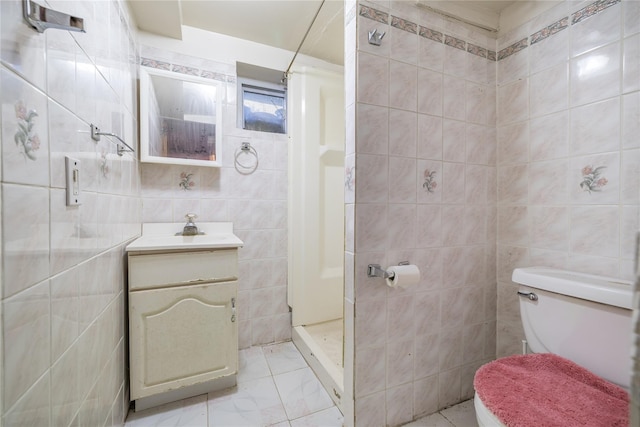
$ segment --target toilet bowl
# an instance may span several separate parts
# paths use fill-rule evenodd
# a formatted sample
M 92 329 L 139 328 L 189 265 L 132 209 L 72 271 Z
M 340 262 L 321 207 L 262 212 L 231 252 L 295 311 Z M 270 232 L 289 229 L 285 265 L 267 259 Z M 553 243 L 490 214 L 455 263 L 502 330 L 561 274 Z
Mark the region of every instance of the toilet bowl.
M 631 282 L 610 278 L 540 267 L 514 269 L 512 280 L 519 284 L 520 314 L 525 333 L 528 354 L 505 357 L 482 366 L 476 373 L 474 381 L 475 392 L 474 403 L 479 426 L 544 425 L 555 426 L 584 425 L 584 420 L 589 420 L 590 425 L 628 425 L 628 390 L 630 379 L 631 359 L 629 355 L 632 294 Z

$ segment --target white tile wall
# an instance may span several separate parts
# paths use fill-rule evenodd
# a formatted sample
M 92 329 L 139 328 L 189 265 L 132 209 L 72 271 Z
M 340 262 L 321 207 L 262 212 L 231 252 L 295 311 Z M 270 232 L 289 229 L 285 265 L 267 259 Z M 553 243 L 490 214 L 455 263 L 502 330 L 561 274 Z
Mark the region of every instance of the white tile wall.
M 128 403 L 128 384 L 125 380 L 124 282 L 123 246 L 140 232 L 140 207 L 138 189 L 138 166 L 134 155 L 117 156 L 115 145 L 105 138 L 97 144 L 89 137 L 89 122 L 120 135 L 133 146 L 137 145 L 135 96 L 136 62 L 135 27 L 131 26 L 127 5 L 123 2 L 50 2 L 51 7 L 84 18 L 87 34 L 52 30 L 40 34 L 27 26 L 22 17 L 22 2 L 4 0 L 0 6 L 0 95 L 2 134 L 2 293 L 3 365 L 2 422 L 7 425 L 122 425 Z M 81 161 L 82 206 L 66 207 L 64 164 L 65 154 Z
M 621 1 L 499 62 L 498 97 L 498 160 L 498 277 L 497 352 L 499 356 L 520 352 L 520 341 L 523 337 L 519 318 L 518 303 L 509 276 L 514 267 L 543 265 L 632 279 L 632 268 L 628 260 L 633 254 L 633 245 L 628 239 L 638 228 L 638 157 L 633 148 L 637 147 L 638 100 L 637 39 L 640 28 L 622 15 L 637 13 L 635 2 Z M 565 2 L 515 31 L 528 28 L 529 35 L 567 16 L 589 3 L 576 4 Z M 511 94 L 514 85 L 521 85 L 521 98 Z M 510 44 L 505 36 L 497 41 L 503 48 Z M 585 184 L 586 177 L 598 182 L 589 189 Z M 597 177 L 588 174 L 599 167 Z M 523 66 L 512 67 L 515 62 Z

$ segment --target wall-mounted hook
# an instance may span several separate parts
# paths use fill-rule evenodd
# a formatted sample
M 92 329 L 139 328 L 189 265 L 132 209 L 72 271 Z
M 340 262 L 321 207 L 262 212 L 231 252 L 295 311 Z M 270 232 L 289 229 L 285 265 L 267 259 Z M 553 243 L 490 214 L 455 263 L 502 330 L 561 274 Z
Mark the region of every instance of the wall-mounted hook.
M 368 32 L 368 42 L 373 45 L 378 46 L 380 46 L 382 38 L 384 37 L 386 33 L 384 32 L 379 32 L 375 29 L 373 30 Z

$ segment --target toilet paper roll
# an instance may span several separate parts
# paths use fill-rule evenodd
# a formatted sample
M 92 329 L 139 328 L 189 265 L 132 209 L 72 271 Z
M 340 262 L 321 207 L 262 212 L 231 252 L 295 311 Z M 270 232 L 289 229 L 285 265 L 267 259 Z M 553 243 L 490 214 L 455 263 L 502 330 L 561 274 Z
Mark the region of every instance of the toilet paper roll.
M 393 288 L 397 287 L 406 288 L 413 285 L 419 283 L 420 279 L 420 273 L 419 268 L 415 265 L 401 265 L 397 266 L 390 266 L 387 270 L 390 274 L 393 272 L 393 277 L 385 279 L 388 286 Z

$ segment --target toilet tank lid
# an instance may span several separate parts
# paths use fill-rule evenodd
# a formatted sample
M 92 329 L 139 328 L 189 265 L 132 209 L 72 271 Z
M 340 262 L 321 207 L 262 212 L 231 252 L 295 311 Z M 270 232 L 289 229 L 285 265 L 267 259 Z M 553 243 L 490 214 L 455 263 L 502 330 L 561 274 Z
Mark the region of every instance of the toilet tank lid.
M 574 272 L 543 267 L 514 268 L 512 278 L 513 282 L 535 288 L 583 299 L 628 309 L 632 308 L 632 285 L 631 281 L 607 277 Z

